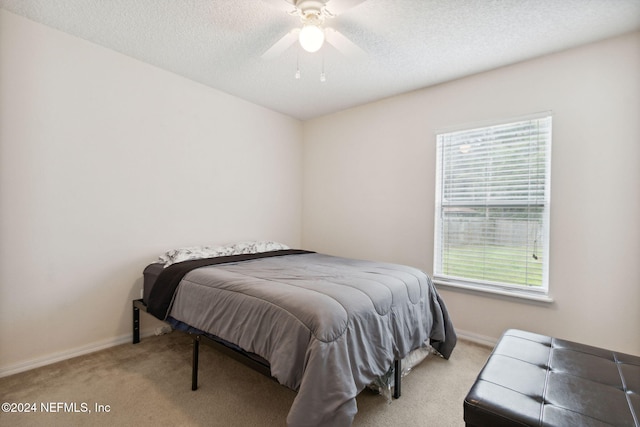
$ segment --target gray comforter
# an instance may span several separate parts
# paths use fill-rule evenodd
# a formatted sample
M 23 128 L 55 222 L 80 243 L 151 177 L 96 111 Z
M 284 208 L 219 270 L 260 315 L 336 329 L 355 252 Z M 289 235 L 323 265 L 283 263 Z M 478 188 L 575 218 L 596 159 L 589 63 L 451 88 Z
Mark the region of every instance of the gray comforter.
M 357 411 L 355 397 L 365 387 L 388 370 L 395 358 L 402 358 L 429 339 L 446 358 L 455 346 L 456 338 L 446 310 L 429 277 L 419 270 L 405 266 L 348 259 L 313 253 L 266 258 L 202 267 L 188 273 L 180 282 L 170 312 L 171 317 L 236 344 L 247 351 L 258 354 L 270 362 L 272 375 L 282 384 L 298 392 L 287 418 L 288 426 L 350 426 Z

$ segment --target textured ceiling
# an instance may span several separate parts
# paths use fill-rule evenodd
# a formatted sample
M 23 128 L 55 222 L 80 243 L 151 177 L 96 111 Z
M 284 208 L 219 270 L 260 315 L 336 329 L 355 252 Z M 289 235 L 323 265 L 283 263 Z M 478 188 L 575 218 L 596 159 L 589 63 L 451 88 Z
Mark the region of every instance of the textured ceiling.
M 344 56 L 328 43 L 316 54 L 305 53 L 296 43 L 272 60 L 261 59 L 261 55 L 290 30 L 300 24 L 299 18 L 287 14 L 286 10 L 294 8 L 283 0 L 0 0 L 1 8 L 252 102 L 303 120 L 315 117 L 379 99 L 640 29 L 640 0 L 367 0 L 326 22 L 364 50 L 365 56 Z M 353 0 L 329 0 L 337 8 Z M 294 79 L 297 63 L 300 67 L 301 79 Z M 326 82 L 319 81 L 324 62 Z

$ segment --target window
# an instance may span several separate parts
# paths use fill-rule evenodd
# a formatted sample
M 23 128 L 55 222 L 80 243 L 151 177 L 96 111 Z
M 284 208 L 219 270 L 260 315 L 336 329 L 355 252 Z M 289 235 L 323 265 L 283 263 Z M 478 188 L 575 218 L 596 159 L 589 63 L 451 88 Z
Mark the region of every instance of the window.
M 441 284 L 485 290 L 511 295 L 523 294 L 545 300 L 548 292 L 549 243 L 549 208 L 551 133 L 552 117 L 548 114 L 531 116 L 508 123 L 437 134 L 437 162 L 434 261 L 434 281 Z

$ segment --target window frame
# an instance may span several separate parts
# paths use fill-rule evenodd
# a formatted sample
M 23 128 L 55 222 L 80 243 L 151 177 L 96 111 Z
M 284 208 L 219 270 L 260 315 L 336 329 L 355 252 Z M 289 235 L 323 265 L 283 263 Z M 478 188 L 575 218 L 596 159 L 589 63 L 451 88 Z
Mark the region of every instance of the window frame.
M 483 292 L 505 296 L 525 298 L 538 301 L 549 302 L 554 301 L 549 294 L 550 235 L 551 150 L 553 138 L 553 115 L 550 110 L 538 113 L 504 119 L 464 125 L 439 130 L 435 132 L 436 146 L 436 164 L 435 197 L 433 275 L 434 283 L 458 289 Z M 486 128 L 514 125 L 522 122 L 544 120 L 549 120 L 548 139 L 544 148 L 545 179 L 543 200 L 532 202 L 530 198 L 527 202 L 517 203 L 512 206 L 528 207 L 537 203 L 542 205 L 542 224 L 541 231 L 543 238 L 541 247 L 545 254 L 542 266 L 542 286 L 521 285 L 474 279 L 470 277 L 455 277 L 442 273 L 442 267 L 444 222 L 442 218 L 445 206 L 451 206 L 443 202 L 443 188 L 445 165 L 443 142 L 446 137 L 459 132 L 476 131 Z M 483 207 L 488 210 L 491 203 L 484 203 Z

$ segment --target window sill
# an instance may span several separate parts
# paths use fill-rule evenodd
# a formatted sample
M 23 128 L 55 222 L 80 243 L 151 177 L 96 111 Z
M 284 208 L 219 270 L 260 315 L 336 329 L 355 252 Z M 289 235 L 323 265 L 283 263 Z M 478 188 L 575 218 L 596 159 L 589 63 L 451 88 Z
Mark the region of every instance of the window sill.
M 434 279 L 433 281 L 436 285 L 466 292 L 496 295 L 513 298 L 535 301 L 537 302 L 550 303 L 554 302 L 553 298 L 546 294 L 529 292 L 513 289 L 503 289 L 493 288 L 486 286 L 468 284 L 456 283 Z

